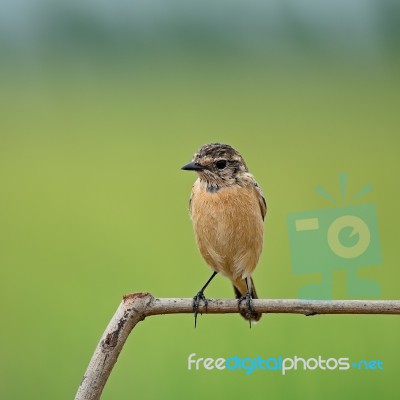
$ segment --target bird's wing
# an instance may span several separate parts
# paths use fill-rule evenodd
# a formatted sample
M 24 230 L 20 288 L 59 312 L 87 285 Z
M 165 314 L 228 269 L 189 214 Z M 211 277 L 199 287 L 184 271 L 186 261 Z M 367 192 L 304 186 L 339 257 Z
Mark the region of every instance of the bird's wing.
M 258 185 L 257 182 L 254 182 L 254 186 L 258 197 L 260 208 L 261 214 L 264 221 L 267 210 L 266 200 L 265 199 L 263 193 L 261 189 Z
M 189 201 L 189 212 L 190 216 L 192 212 L 192 206 L 191 208 L 192 204 L 193 192 L 192 190 Z
M 192 200 L 196 192 L 198 191 L 199 179 L 197 179 L 194 184 L 193 184 L 189 201 L 189 213 L 191 216 L 192 212 Z

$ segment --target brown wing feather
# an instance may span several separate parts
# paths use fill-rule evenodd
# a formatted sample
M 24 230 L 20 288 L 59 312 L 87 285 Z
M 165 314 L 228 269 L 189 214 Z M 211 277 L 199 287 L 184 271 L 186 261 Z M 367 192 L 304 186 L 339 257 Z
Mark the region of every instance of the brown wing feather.
M 255 181 L 255 184 L 254 184 L 258 197 L 260 208 L 261 214 L 264 221 L 266 215 L 267 209 L 266 201 L 263 194 L 261 189 Z

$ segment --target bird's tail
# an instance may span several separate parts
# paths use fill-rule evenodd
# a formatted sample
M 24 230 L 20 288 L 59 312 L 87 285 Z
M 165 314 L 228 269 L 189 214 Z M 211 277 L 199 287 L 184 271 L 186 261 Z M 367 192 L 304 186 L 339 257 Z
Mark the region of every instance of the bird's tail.
M 244 296 L 246 296 L 247 291 L 247 287 L 244 279 L 236 280 L 233 286 L 236 298 L 240 299 Z M 246 312 L 246 310 L 240 310 L 240 313 L 244 319 L 254 321 L 258 321 L 262 318 L 262 313 L 253 312 L 249 318 L 249 316 Z M 254 283 L 252 278 L 250 278 L 251 284 L 250 292 L 252 300 L 253 299 L 258 299 L 258 298 Z

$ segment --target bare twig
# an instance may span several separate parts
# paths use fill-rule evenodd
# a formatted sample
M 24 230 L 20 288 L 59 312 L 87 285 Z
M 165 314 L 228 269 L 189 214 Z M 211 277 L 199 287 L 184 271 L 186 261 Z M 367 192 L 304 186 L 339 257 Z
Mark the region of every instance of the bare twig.
M 137 323 L 149 316 L 163 314 L 193 313 L 192 298 L 154 298 L 150 293 L 137 293 L 124 296 L 122 302 L 107 327 L 94 353 L 77 392 L 75 400 L 95 400 L 99 399 L 105 384 L 130 333 Z M 253 305 L 256 312 L 271 313 L 291 313 L 308 315 L 325 314 L 400 314 L 400 300 L 335 300 L 331 301 L 303 300 L 258 299 L 253 301 Z M 213 299 L 208 302 L 207 311 L 203 306 L 199 306 L 199 312 L 212 314 L 229 313 L 239 313 L 237 300 L 219 299 Z

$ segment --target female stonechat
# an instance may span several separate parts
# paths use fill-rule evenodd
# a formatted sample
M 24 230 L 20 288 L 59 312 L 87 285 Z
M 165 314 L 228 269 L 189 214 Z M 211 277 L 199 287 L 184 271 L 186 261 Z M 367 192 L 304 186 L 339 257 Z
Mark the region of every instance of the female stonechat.
M 216 274 L 220 273 L 230 279 L 233 285 L 235 294 L 239 300 L 239 309 L 242 316 L 249 321 L 258 321 L 262 314 L 254 311 L 251 300 L 257 297 L 252 275 L 261 255 L 263 244 L 264 219 L 267 211 L 266 202 L 261 189 L 248 169 L 242 156 L 235 149 L 228 145 L 219 143 L 212 143 L 202 146 L 195 154 L 192 161 L 181 169 L 197 172 L 199 176 L 192 188 L 189 205 L 190 213 L 198 248 L 203 258 L 213 271 L 212 275 L 194 298 L 193 305 L 196 323 L 199 305 L 202 300 L 207 306 L 207 301 L 204 295 L 204 291 Z M 240 307 L 242 301 L 246 301 L 246 311 Z

